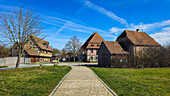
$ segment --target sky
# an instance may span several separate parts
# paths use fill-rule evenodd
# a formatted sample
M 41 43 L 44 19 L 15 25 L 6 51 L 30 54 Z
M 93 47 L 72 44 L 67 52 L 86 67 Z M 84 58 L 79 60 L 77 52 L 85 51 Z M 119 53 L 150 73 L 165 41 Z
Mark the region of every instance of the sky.
M 53 48 L 61 49 L 65 47 L 65 44 L 69 41 L 71 37 L 76 36 L 83 44 L 93 32 L 98 32 L 105 40 L 110 41 L 115 41 L 118 36 L 125 30 L 134 30 L 139 29 L 144 32 L 145 32 L 155 39 L 159 44 L 163 45 L 170 41 L 170 0 L 0 0 L 0 13 L 9 11 L 16 8 L 22 7 L 24 9 L 32 9 L 43 18 L 43 23 L 42 23 L 44 27 L 43 32 L 49 35 L 44 39 L 48 41 Z

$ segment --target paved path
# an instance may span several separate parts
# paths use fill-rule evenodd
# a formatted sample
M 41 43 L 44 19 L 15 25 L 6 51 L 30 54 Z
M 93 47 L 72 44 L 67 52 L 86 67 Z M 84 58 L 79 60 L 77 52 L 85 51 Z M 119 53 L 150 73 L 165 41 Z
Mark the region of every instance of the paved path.
M 113 96 L 109 90 L 97 79 L 95 75 L 94 75 L 92 70 L 86 67 L 82 66 L 72 66 L 72 70 L 71 71 L 61 84 L 57 90 L 55 92 L 53 96 Z

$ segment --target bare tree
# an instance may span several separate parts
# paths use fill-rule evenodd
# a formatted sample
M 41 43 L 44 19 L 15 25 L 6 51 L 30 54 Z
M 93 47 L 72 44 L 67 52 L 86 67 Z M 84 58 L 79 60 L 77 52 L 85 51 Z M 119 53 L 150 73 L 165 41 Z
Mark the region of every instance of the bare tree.
M 0 42 L 5 44 L 8 45 L 15 45 L 18 55 L 18 59 L 16 65 L 16 67 L 17 69 L 20 63 L 20 59 L 24 51 L 24 47 L 26 43 L 31 39 L 28 38 L 32 35 L 33 35 L 37 36 L 40 35 L 41 31 L 43 27 L 42 24 L 41 26 L 42 21 L 39 15 L 32 11 L 28 9 L 29 10 L 27 10 L 21 8 L 17 9 L 14 9 L 13 12 L 9 13 L 4 13 L 0 15 L 0 34 L 1 34 L 0 38 L 1 38 Z
M 62 49 L 61 51 L 61 55 L 62 57 L 66 57 L 67 55 L 67 53 L 65 49 Z
M 56 54 L 60 55 L 61 53 L 59 49 L 53 48 L 53 54 L 51 55 L 56 56 Z
M 65 47 L 65 48 L 68 52 L 72 53 L 74 58 L 74 62 L 75 62 L 75 58 L 78 53 L 79 48 L 80 50 L 81 44 L 82 44 L 76 36 L 73 37 L 72 36 L 70 41 L 68 41 L 68 42 Z

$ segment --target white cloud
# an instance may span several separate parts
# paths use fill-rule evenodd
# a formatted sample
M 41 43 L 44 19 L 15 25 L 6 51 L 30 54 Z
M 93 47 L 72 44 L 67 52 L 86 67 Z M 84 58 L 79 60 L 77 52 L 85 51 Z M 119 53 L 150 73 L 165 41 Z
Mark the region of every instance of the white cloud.
M 66 22 L 56 33 L 56 34 L 52 36 L 54 37 L 60 33 L 65 27 L 69 22 Z
M 164 31 L 170 31 L 170 27 L 165 27 L 161 29 Z
M 170 25 L 170 20 L 165 20 L 167 21 L 158 22 L 149 24 L 145 24 L 141 23 L 137 25 L 131 24 L 130 25 L 129 29 L 143 29 L 145 31 L 151 31 L 151 30 L 160 28 L 166 26 Z
M 124 19 L 120 17 L 119 17 L 112 12 L 105 9 L 99 6 L 94 4 L 89 1 L 85 1 L 85 6 L 86 6 L 95 10 L 111 18 L 112 19 L 117 21 L 121 23 L 126 25 L 127 28 L 128 26 L 128 24 L 125 19 Z
M 131 24 L 129 27 L 123 28 L 113 27 L 109 29 L 110 33 L 115 33 L 115 35 L 119 35 L 117 34 L 123 32 L 123 30 L 130 30 L 143 29 L 144 32 L 148 32 L 152 33 L 149 35 L 154 38 L 156 41 L 162 45 L 168 43 L 166 42 L 170 42 L 169 39 L 170 41 L 170 20 L 165 20 L 167 21 L 158 22 L 149 24 L 145 24 L 141 23 L 138 25 Z
M 110 33 L 115 33 L 116 35 L 120 32 L 124 32 L 122 31 L 126 29 L 123 28 L 113 27 L 109 29 Z
M 166 27 L 166 26 L 170 26 L 170 20 L 165 20 L 167 21 L 158 22 L 149 24 L 145 24 L 141 23 L 137 25 L 133 24 L 133 23 L 129 25 L 131 26 L 123 28 L 113 27 L 109 29 L 110 33 L 114 33 L 117 34 L 123 31 L 124 30 L 133 30 L 140 29 L 144 31 L 144 32 L 151 31 L 158 29 L 170 30 L 170 27 Z M 167 28 L 164 28 L 165 27 Z
M 166 31 L 168 32 L 162 32 L 156 33 L 149 35 L 152 37 L 158 42 L 162 45 L 167 44 L 165 43 L 170 42 L 170 31 Z

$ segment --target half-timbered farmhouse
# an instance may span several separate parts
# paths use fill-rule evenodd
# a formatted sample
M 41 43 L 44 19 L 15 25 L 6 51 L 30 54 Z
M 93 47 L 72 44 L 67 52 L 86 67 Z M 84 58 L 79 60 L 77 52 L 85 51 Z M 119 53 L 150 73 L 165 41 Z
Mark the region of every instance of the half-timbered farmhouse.
M 93 33 L 81 47 L 80 55 L 79 56 L 79 60 L 84 61 L 93 62 L 97 62 L 98 61 L 98 57 L 97 53 L 99 48 L 100 48 L 101 42 L 105 40 L 96 32 L 94 33 Z
M 29 39 L 30 39 L 28 43 L 24 46 L 24 52 L 22 56 L 25 57 L 31 58 L 31 62 L 50 62 L 50 58 L 52 57 L 52 51 L 53 51 L 49 45 L 49 42 L 39 38 L 35 36 L 31 35 Z M 15 48 L 15 44 L 11 49 L 11 55 L 13 56 L 17 56 L 16 50 Z

